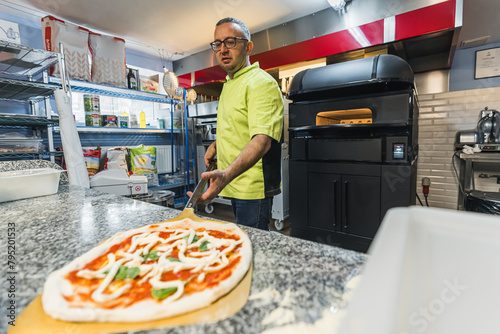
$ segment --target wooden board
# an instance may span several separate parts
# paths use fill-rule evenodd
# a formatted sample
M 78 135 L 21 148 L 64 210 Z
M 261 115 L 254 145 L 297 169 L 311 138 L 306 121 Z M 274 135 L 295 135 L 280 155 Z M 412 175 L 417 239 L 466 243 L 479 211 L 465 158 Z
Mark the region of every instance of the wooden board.
M 125 323 L 78 322 L 67 322 L 53 319 L 44 313 L 42 306 L 40 294 L 23 310 L 16 320 L 16 326 L 11 326 L 7 333 L 10 334 L 30 334 L 34 333 L 41 334 L 66 333 L 93 334 L 104 333 L 112 333 L 152 329 L 215 322 L 225 319 L 235 314 L 246 304 L 250 291 L 252 272 L 252 263 L 249 270 L 237 286 L 227 294 L 216 301 L 209 306 L 195 311 L 174 317 L 145 322 Z M 208 221 L 195 215 L 193 209 L 184 209 L 180 215 L 166 222 L 175 221 L 188 218 L 198 222 Z M 224 224 L 224 222 L 214 221 L 209 221 Z

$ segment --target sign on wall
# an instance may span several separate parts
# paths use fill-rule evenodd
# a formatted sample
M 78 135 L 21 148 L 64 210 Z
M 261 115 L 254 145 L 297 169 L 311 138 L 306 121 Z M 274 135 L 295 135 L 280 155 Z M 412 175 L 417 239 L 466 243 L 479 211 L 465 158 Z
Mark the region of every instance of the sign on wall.
M 19 29 L 19 25 L 16 23 L 11 22 L 3 20 L 0 20 L 0 39 L 19 44 L 21 44 L 20 34 Z
M 476 54 L 475 79 L 478 79 L 491 77 L 500 76 L 500 48 L 494 48 L 490 49 L 476 51 Z

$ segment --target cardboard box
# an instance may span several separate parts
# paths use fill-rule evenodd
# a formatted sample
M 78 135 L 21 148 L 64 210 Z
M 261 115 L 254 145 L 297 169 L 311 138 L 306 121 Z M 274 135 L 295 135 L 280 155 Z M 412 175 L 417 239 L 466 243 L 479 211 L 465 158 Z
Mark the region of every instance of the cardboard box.
M 102 126 L 105 127 L 118 127 L 118 120 L 116 116 L 112 115 L 102 115 Z
M 150 77 L 145 77 L 141 76 L 140 79 L 140 90 L 142 91 L 154 93 L 158 93 L 159 91 L 159 82 L 154 80 L 155 77 L 158 77 L 158 75 Z

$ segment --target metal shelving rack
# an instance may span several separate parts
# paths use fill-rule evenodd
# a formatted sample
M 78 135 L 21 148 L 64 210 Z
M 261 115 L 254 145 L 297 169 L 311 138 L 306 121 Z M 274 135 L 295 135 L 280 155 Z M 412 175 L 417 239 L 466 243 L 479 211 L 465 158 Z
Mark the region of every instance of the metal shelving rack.
M 43 152 L 17 152 L 1 153 L 0 158 L 14 159 L 27 158 L 41 158 L 50 157 L 52 161 L 54 156 L 60 155 L 63 153 L 54 151 L 52 132 L 50 128 L 58 124 L 58 120 L 50 118 L 48 103 L 48 99 L 59 86 L 54 84 L 33 80 L 39 75 L 58 62 L 59 58 L 57 53 L 32 48 L 22 45 L 0 40 L 0 54 L 2 57 L 0 64 L 0 100 L 23 103 L 30 103 L 31 115 L 11 114 L 0 114 L 0 127 L 17 128 L 22 128 L 31 127 L 38 137 L 41 135 L 40 129 L 47 128 L 47 138 L 49 145 L 49 151 Z M 45 117 L 34 116 L 35 112 L 35 104 L 39 102 L 45 102 L 45 107 L 46 113 Z
M 151 102 L 175 104 L 181 102 L 176 100 L 168 98 L 162 94 L 152 93 L 141 91 L 133 90 L 126 88 L 115 87 L 101 84 L 97 84 L 83 81 L 73 80 L 69 79 L 69 83 L 71 87 L 71 91 L 80 93 L 101 95 L 106 96 L 137 100 L 147 101 Z M 62 85 L 60 77 L 49 77 L 48 82 L 52 84 Z
M 185 107 L 186 103 L 185 93 L 182 100 L 172 99 L 162 94 L 140 91 L 94 83 L 70 79 L 68 81 L 72 92 L 128 99 L 136 100 L 159 103 L 170 104 L 171 110 L 171 120 L 173 120 L 173 113 L 175 105 L 183 103 Z M 186 179 L 183 183 L 161 184 L 153 189 L 170 189 L 184 186 L 189 190 L 189 186 L 194 184 L 195 180 L 192 179 L 189 172 L 190 168 L 188 144 L 187 106 L 184 111 L 185 126 L 184 129 L 173 129 L 173 122 L 170 127 L 166 129 L 140 128 L 117 128 L 95 127 L 78 126 L 76 130 L 80 133 L 95 133 L 118 134 L 147 134 L 170 133 L 172 144 L 174 134 L 180 134 L 184 140 L 185 150 Z M 63 83 L 60 77 L 48 77 L 47 80 L 50 84 L 54 84 L 62 87 Z M 53 128 L 55 132 L 60 131 L 58 126 Z M 172 164 L 174 164 L 174 154 L 172 149 Z

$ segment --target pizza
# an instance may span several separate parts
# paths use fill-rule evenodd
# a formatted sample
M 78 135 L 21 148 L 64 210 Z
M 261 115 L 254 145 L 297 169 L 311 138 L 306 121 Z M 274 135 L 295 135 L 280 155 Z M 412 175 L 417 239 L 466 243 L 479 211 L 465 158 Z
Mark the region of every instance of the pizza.
M 197 222 L 190 219 L 184 219 L 179 221 L 158 223 L 119 233 L 49 275 L 44 285 L 42 296 L 42 305 L 45 313 L 53 318 L 66 321 L 89 322 L 136 322 L 171 317 L 206 307 L 233 289 L 242 280 L 249 268 L 252 256 L 251 244 L 248 235 L 233 223 Z

